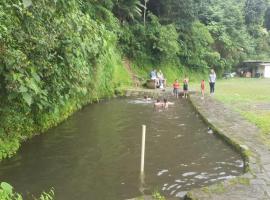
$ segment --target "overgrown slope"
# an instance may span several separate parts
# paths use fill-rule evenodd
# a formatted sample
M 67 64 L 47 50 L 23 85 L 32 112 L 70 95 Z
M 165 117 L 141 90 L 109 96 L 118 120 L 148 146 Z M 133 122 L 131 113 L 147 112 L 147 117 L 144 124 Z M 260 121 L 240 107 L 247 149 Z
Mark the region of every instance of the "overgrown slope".
M 117 37 L 115 33 L 99 21 L 95 20 L 76 2 L 37 1 L 33 6 L 26 7 L 19 1 L 4 0 L 0 2 L 0 42 L 1 46 L 0 63 L 0 92 L 1 104 L 0 117 L 0 159 L 12 155 L 18 149 L 20 142 L 59 123 L 82 106 L 103 97 L 111 97 L 114 93 L 114 89 L 122 84 L 129 85 L 130 79 L 122 64 L 120 53 L 117 49 Z

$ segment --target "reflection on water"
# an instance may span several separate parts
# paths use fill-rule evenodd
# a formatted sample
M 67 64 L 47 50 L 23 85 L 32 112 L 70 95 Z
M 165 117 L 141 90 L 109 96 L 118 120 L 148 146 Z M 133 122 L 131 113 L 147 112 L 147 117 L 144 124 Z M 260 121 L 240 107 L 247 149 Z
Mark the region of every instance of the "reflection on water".
M 243 162 L 239 155 L 212 134 L 187 101 L 180 99 L 166 111 L 162 109 L 158 112 L 153 109 L 153 101 L 146 101 L 142 99 L 115 99 L 110 101 L 106 101 L 99 104 L 89 105 L 56 128 L 52 129 L 46 134 L 37 137 L 24 144 L 17 156 L 0 164 L 0 181 L 6 181 L 15 186 L 16 190 L 25 194 L 38 194 L 51 187 L 55 188 L 57 200 L 82 200 L 86 199 L 97 200 L 115 200 L 126 199 L 140 195 L 140 189 L 145 192 L 159 189 L 164 195 L 181 197 L 190 189 L 207 185 L 237 176 L 242 172 Z M 146 142 L 145 174 L 143 188 L 140 182 L 139 172 L 140 166 L 141 124 L 147 124 Z

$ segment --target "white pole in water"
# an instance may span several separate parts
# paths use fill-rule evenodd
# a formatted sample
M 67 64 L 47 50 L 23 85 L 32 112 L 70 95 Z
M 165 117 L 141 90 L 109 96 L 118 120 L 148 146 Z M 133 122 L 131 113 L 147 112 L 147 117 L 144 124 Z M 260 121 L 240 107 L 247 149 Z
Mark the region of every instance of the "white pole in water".
M 142 125 L 142 140 L 141 155 L 141 174 L 145 173 L 144 172 L 144 167 L 145 153 L 145 141 L 146 129 L 146 125 Z

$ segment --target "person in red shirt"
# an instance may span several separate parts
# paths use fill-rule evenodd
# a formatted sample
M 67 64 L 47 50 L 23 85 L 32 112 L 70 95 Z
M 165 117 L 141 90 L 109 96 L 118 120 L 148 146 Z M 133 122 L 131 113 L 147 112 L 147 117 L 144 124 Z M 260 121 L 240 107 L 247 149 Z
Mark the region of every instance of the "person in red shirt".
M 179 91 L 180 85 L 177 79 L 176 79 L 174 83 L 173 84 L 173 92 L 174 96 L 176 96 L 177 99 L 179 96 Z
M 205 82 L 203 79 L 201 82 L 201 91 L 202 99 L 204 99 L 205 89 Z

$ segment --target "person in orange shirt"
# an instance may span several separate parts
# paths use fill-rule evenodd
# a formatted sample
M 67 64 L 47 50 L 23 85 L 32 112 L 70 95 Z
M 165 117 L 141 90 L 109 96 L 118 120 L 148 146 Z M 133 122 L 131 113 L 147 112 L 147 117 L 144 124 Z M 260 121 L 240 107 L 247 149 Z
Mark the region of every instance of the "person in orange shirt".
M 205 89 L 205 82 L 203 79 L 201 82 L 201 91 L 202 99 L 204 99 Z
M 173 92 L 174 96 L 176 96 L 177 99 L 179 96 L 179 91 L 180 85 L 177 79 L 176 79 L 174 83 L 173 84 Z

